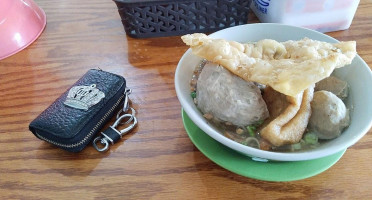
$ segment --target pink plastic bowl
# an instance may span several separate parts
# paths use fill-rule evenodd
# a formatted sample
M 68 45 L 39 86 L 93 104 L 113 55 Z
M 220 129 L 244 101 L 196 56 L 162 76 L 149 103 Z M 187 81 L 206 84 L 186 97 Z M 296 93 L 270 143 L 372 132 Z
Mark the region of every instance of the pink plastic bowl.
M 0 0 L 0 60 L 12 55 L 20 51 L 25 48 L 37 39 L 44 29 L 46 22 L 46 16 L 44 11 L 32 0 Z

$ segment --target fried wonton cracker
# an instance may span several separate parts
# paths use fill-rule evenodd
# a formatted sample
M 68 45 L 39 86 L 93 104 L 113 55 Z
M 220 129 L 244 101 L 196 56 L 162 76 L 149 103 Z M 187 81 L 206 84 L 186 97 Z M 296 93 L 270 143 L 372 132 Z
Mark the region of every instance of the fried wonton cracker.
M 287 144 L 291 144 L 298 143 L 302 137 L 304 133 L 311 115 L 311 107 L 310 103 L 313 97 L 314 87 L 315 86 L 311 86 L 302 93 L 298 94 L 296 97 L 286 96 L 286 101 L 282 99 L 284 95 L 283 95 L 275 91 L 270 88 L 266 88 L 263 97 L 266 102 L 273 102 L 270 104 L 268 104 L 268 108 L 271 115 L 271 120 L 260 132 L 262 137 L 267 140 L 272 144 L 276 146 L 281 146 Z M 286 104 L 286 106 L 283 110 L 283 104 Z
M 335 68 L 339 68 L 351 63 L 356 54 L 356 41 L 343 42 L 332 44 L 324 42 L 313 40 L 307 38 L 297 41 L 278 42 L 270 39 L 262 40 L 255 43 L 243 44 L 237 42 L 211 38 L 204 34 L 198 33 L 181 36 L 182 40 L 191 47 L 193 53 L 198 56 L 221 65 L 229 70 L 233 73 L 248 81 L 253 81 L 270 86 L 277 91 L 286 95 L 294 97 L 317 82 L 329 76 Z

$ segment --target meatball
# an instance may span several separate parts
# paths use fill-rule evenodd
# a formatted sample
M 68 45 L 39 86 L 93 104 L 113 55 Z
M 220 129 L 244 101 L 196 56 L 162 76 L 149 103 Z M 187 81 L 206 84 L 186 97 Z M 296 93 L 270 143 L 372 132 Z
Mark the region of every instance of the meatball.
M 207 113 L 213 115 L 214 118 L 221 121 L 230 122 L 235 125 L 240 126 L 249 125 L 261 120 L 266 119 L 269 115 L 267 107 L 261 95 L 260 89 L 252 82 L 248 82 L 233 74 L 221 66 L 211 63 L 207 63 L 200 74 L 197 83 L 197 107 L 205 114 Z
M 341 133 L 343 129 L 349 125 L 350 121 L 349 114 L 348 110 L 342 100 L 332 93 L 327 91 L 318 91 L 314 93 L 313 99 L 311 103 L 312 113 L 309 123 L 309 129 L 315 133 L 321 139 L 332 139 L 338 137 Z
M 348 95 L 348 84 L 347 82 L 332 76 L 329 77 L 322 80 L 316 84 L 315 91 L 319 91 L 323 90 L 331 92 L 341 99 L 342 100 L 346 99 L 346 98 Z

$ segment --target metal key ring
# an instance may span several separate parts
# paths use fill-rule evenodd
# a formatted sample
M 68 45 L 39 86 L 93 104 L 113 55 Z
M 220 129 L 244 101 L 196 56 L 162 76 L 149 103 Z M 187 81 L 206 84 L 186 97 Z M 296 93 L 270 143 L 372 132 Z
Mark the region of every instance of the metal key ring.
M 97 137 L 93 140 L 93 145 L 96 150 L 100 152 L 103 152 L 108 150 L 109 146 L 109 144 L 107 140 L 101 136 Z M 100 143 L 104 145 L 101 149 L 97 144 L 98 140 L 100 140 Z

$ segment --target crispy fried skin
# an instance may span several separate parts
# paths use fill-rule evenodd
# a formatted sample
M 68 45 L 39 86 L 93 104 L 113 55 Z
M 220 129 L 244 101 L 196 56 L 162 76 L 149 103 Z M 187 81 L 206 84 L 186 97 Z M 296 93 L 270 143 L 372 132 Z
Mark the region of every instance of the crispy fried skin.
M 236 75 L 248 81 L 253 81 L 270 86 L 277 91 L 286 95 L 294 97 L 317 82 L 329 76 L 335 68 L 339 68 L 351 63 L 356 54 L 356 45 L 355 41 L 342 42 L 334 44 L 313 40 L 307 38 L 297 41 L 278 42 L 274 40 L 267 39 L 256 42 L 258 43 L 242 44 L 237 42 L 220 39 L 214 39 L 203 34 L 199 33 L 183 35 L 181 38 L 185 43 L 191 47 L 193 53 L 198 56 L 223 66 Z
M 269 112 L 274 112 L 272 121 L 266 126 L 261 130 L 261 136 L 275 146 L 281 146 L 287 144 L 293 144 L 299 142 L 307 126 L 309 119 L 311 115 L 311 108 L 310 103 L 313 97 L 313 86 L 304 91 L 304 92 L 294 97 L 287 96 L 288 105 L 285 109 L 279 116 L 275 117 L 278 111 L 277 105 L 278 107 L 283 103 L 275 103 L 270 105 L 273 105 L 269 107 Z M 280 96 L 281 94 L 272 90 L 265 90 L 264 99 L 270 101 L 274 100 L 275 98 Z

